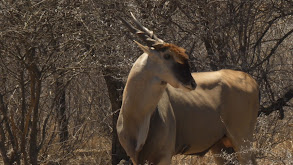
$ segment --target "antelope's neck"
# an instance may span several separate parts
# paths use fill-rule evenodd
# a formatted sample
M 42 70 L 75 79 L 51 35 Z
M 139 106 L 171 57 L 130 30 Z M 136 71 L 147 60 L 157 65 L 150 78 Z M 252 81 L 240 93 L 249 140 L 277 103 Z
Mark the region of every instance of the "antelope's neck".
M 123 95 L 122 106 L 121 110 L 123 115 L 131 117 L 133 119 L 138 119 L 139 121 L 147 115 L 153 112 L 155 109 L 163 92 L 166 87 L 166 85 L 162 83 L 160 79 L 155 76 L 155 71 L 152 70 L 153 67 L 151 65 L 147 55 L 144 54 L 136 61 L 131 70 L 127 81 Z
M 166 86 L 165 84 L 162 84 L 161 80 L 157 78 L 151 68 L 150 62 L 147 55 L 142 55 L 135 63 L 132 68 L 129 75 L 124 91 L 123 96 L 122 105 L 119 117 L 120 122 L 117 131 L 125 131 L 126 137 L 135 139 L 135 152 L 140 151 L 145 142 L 148 133 L 150 121 L 150 117 L 155 110 L 157 105 Z

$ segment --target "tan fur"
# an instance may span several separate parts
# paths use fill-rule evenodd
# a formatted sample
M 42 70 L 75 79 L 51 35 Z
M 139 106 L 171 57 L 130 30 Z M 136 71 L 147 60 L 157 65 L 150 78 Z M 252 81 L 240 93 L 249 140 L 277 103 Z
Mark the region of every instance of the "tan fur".
M 231 147 L 238 153 L 238 159 L 241 164 L 256 164 L 252 152 L 251 152 L 253 132 L 257 117 L 259 101 L 258 96 L 258 86 L 254 79 L 247 74 L 242 72 L 230 70 L 222 70 L 214 72 L 209 72 L 193 73 L 192 75 L 197 85 L 195 90 L 188 92 L 175 88 L 168 84 L 162 84 L 159 76 L 165 77 L 166 72 L 157 72 L 151 69 L 158 69 L 161 65 L 147 63 L 155 61 L 147 59 L 153 57 L 143 54 L 136 62 L 130 72 L 123 95 L 122 105 L 117 124 L 117 131 L 119 139 L 123 147 L 131 158 L 134 164 L 143 164 L 146 160 L 151 163 L 158 164 L 170 164 L 172 156 L 176 154 L 194 154 L 204 152 L 211 147 L 213 154 L 219 154 L 222 148 Z M 220 158 L 216 158 L 219 165 L 225 162 Z M 187 59 L 181 53 L 181 58 Z

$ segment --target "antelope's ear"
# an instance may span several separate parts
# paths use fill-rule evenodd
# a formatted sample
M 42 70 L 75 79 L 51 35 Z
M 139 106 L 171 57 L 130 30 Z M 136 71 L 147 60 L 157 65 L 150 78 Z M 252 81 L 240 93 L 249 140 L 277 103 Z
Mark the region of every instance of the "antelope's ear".
M 134 41 L 145 53 L 150 54 L 151 54 L 151 48 L 150 48 L 147 46 L 145 46 L 134 40 Z

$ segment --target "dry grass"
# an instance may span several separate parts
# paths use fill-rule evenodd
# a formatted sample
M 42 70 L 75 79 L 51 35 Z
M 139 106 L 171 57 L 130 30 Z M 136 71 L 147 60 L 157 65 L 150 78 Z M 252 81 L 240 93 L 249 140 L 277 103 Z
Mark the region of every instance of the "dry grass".
M 217 165 L 214 162 L 212 154 L 210 152 L 208 153 L 204 156 L 203 157 L 197 156 L 192 156 L 178 155 L 174 156 L 172 160 L 172 165 L 193 165 L 191 164 L 198 165 Z
M 272 114 L 271 116 L 267 116 L 259 117 L 257 126 L 255 136 L 254 146 L 257 147 L 253 150 L 256 154 L 258 164 L 273 164 L 277 165 L 282 164 L 293 164 L 293 119 L 292 112 L 288 111 L 285 119 L 281 120 L 277 120 L 277 114 Z M 89 146 L 100 148 L 91 152 L 80 152 L 79 155 L 75 161 L 70 161 L 74 164 L 111 164 L 110 157 L 111 159 L 110 153 L 111 141 L 106 138 L 98 138 L 95 140 L 89 141 Z M 198 165 L 215 165 L 212 154 L 209 151 L 204 157 L 194 156 L 190 156 L 178 155 L 173 157 L 172 161 L 172 165 L 189 165 L 193 164 Z M 233 155 L 227 158 L 229 159 L 233 159 Z M 224 154 L 223 156 L 228 156 Z
M 273 164 L 277 165 L 282 164 L 293 164 L 293 114 L 292 109 L 289 109 L 286 114 L 285 118 L 282 120 L 277 119 L 278 115 L 275 113 L 268 116 L 259 117 L 255 135 L 256 140 L 254 144 L 255 144 L 258 161 L 259 164 Z
M 255 153 L 258 164 L 270 164 L 277 165 L 281 164 L 288 165 L 293 164 L 293 116 L 291 111 L 287 111 L 285 119 L 281 120 L 277 119 L 277 114 L 273 114 L 269 116 L 263 116 L 258 118 L 258 122 L 255 131 L 255 140 L 253 144 L 255 148 L 253 150 Z M 74 151 L 71 157 L 67 162 L 61 164 L 86 165 L 106 165 L 111 164 L 111 136 L 99 136 L 97 137 L 93 137 L 84 143 L 81 148 Z M 192 156 L 178 155 L 173 157 L 172 161 L 172 165 L 216 165 L 212 155 L 209 151 L 205 156 L 201 157 L 197 156 Z M 235 154 L 231 156 L 223 154 L 222 156 L 229 160 L 233 160 L 235 158 Z M 51 162 L 46 164 L 59 164 Z
M 58 144 L 56 144 L 56 149 L 55 152 L 50 154 L 47 159 L 43 161 L 44 162 L 40 164 L 47 165 L 59 165 L 63 164 L 74 165 L 106 165 L 111 164 L 111 138 L 109 137 L 97 136 L 84 141 L 84 144 L 79 145 L 80 147 L 76 149 L 68 151 L 69 152 L 63 153 L 61 151 L 57 149 L 58 148 Z
M 90 140 L 89 140 L 85 147 L 85 149 L 79 149 L 74 152 L 75 158 L 70 160 L 68 164 L 89 165 L 104 165 L 111 164 L 111 139 L 108 137 L 97 137 Z

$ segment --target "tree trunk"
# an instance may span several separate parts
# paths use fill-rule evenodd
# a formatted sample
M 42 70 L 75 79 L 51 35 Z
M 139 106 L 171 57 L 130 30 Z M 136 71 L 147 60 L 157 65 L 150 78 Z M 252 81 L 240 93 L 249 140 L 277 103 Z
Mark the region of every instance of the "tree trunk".
M 40 74 L 36 66 L 34 64 L 31 69 L 29 69 L 30 74 L 31 86 L 31 103 L 30 107 L 32 111 L 32 123 L 30 137 L 30 141 L 29 139 L 30 145 L 29 149 L 30 163 L 33 165 L 37 165 L 38 163 L 38 158 L 39 148 L 37 142 L 38 130 L 37 125 L 39 121 L 39 104 L 41 89 L 41 85 Z
M 32 119 L 31 122 L 31 127 L 29 143 L 29 150 L 30 164 L 35 165 L 39 164 L 38 163 L 38 155 L 40 150 L 39 148 L 37 139 L 39 131 L 38 132 L 39 114 L 39 106 L 41 91 L 41 73 L 36 64 L 34 59 L 35 55 L 35 50 L 36 49 L 32 48 L 29 51 L 28 62 L 31 64 L 27 67 L 28 73 L 29 71 L 30 83 L 30 109 L 28 114 L 27 115 L 27 119 Z
M 6 138 L 4 129 L 4 124 L 1 124 L 0 129 L 0 149 L 1 155 L 4 165 L 9 165 L 10 163 L 10 159 L 7 154 L 7 149 L 5 145 Z M 1 111 L 0 116 L 1 122 L 8 122 L 6 121 L 5 121 L 7 109 L 6 108 L 6 104 L 5 106 L 3 96 L 0 92 L 0 113 Z
M 210 41 L 212 39 L 207 38 L 209 37 L 204 37 L 203 40 L 207 53 L 207 58 L 209 61 L 209 63 L 211 70 L 215 71 L 218 70 L 218 65 L 215 54 L 214 55 L 214 51 Z
M 59 141 L 62 147 L 63 151 L 66 149 L 66 142 L 67 142 L 69 137 L 68 124 L 68 119 L 66 115 L 66 99 L 65 101 L 66 93 L 66 89 L 62 78 L 59 77 L 62 77 L 62 73 L 59 73 L 56 78 L 55 81 L 56 85 L 55 94 L 55 103 L 57 118 L 59 126 L 59 136 L 60 140 Z
M 122 103 L 121 98 L 122 92 L 121 92 L 116 89 L 122 89 L 124 85 L 123 84 L 122 82 L 114 78 L 108 74 L 105 75 L 107 76 L 104 76 L 108 90 L 109 96 L 111 102 L 113 117 L 112 125 L 113 129 L 112 140 L 112 165 L 117 165 L 122 160 L 129 160 L 129 158 L 124 150 L 121 145 L 118 138 L 117 134 L 116 125 L 119 113 L 119 109 L 120 109 Z

